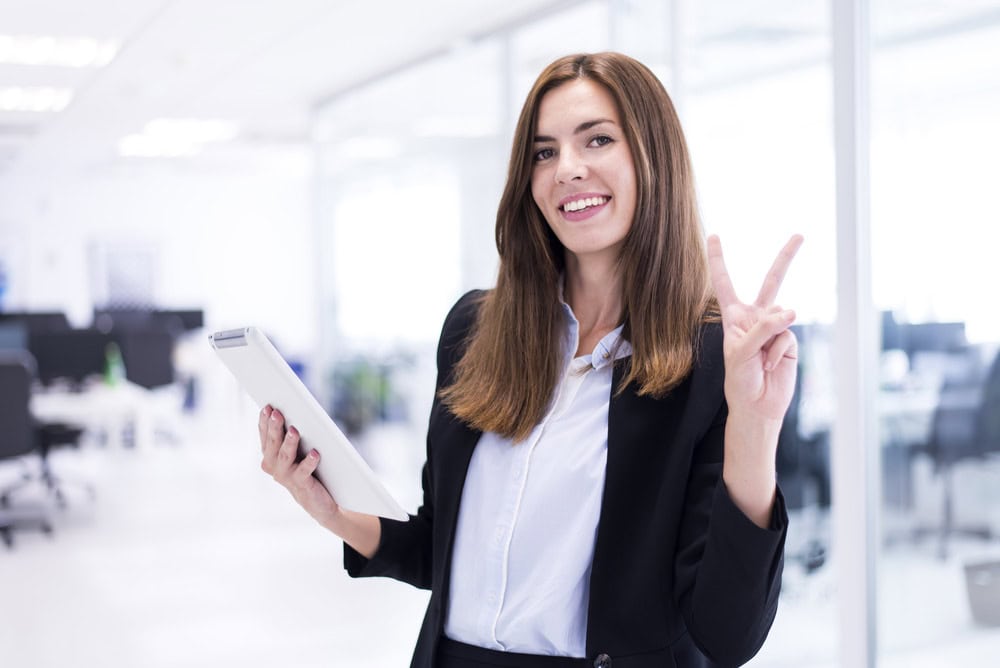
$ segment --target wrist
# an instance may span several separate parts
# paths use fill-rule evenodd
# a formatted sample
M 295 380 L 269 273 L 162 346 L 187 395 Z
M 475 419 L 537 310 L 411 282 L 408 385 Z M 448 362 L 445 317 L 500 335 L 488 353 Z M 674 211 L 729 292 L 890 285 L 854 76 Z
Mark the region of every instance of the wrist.
M 758 526 L 765 527 L 769 524 L 777 488 L 775 461 L 778 436 L 782 421 L 737 414 L 735 418 L 731 413 L 726 426 L 723 468 L 723 480 L 733 502 Z

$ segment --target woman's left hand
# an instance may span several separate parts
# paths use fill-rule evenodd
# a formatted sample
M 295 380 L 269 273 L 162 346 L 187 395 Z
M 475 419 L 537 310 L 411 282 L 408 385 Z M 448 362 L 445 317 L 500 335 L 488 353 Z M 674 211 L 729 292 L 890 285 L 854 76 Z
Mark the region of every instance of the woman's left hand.
M 796 338 L 789 328 L 795 317 L 794 312 L 775 305 L 775 299 L 788 268 L 803 240 L 800 235 L 794 235 L 781 250 L 766 277 L 755 301 L 748 305 L 738 299 L 726 268 L 718 235 L 708 237 L 708 259 L 712 283 L 720 305 L 724 336 L 723 349 L 725 368 L 725 392 L 730 414 L 770 421 L 783 419 L 794 391 L 798 350 Z

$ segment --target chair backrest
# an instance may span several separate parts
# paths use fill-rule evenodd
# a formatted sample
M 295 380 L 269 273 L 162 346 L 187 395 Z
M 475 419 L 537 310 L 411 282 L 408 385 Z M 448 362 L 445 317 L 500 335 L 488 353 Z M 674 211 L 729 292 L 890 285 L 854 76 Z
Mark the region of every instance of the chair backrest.
M 994 357 L 985 380 L 981 402 L 976 424 L 977 438 L 983 453 L 1000 451 L 1000 350 Z
M 30 411 L 31 386 L 34 373 L 34 360 L 26 351 L 0 351 L 0 459 L 4 459 L 23 456 L 35 450 L 34 427 Z
M 147 329 L 121 332 L 115 337 L 120 345 L 127 378 L 132 383 L 150 389 L 172 384 L 175 379 L 173 356 L 175 338 L 169 331 L 157 329 Z

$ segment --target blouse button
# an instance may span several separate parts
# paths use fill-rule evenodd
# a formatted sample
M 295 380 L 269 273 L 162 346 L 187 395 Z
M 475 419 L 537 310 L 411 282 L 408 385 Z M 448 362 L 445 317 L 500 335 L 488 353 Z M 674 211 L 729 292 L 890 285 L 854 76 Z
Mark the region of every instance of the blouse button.
M 610 656 L 603 653 L 598 655 L 593 664 L 595 668 L 612 668 L 612 660 Z

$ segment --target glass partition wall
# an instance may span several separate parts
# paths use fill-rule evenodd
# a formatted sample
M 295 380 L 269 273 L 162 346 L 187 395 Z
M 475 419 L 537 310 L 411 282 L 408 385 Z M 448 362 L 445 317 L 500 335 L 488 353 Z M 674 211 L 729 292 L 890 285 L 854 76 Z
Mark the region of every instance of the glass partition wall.
M 536 14 L 327 99 L 316 110 L 318 254 L 323 275 L 321 298 L 327 401 L 338 406 L 366 387 L 354 372 L 360 365 L 380 382 L 368 416 L 382 454 L 360 438 L 368 459 L 399 476 L 394 492 L 416 506 L 425 424 L 434 384 L 434 345 L 447 308 L 464 290 L 492 285 L 495 275 L 494 217 L 506 170 L 513 123 L 527 89 L 545 64 L 566 53 L 614 49 L 639 57 L 661 77 L 681 114 L 693 157 L 705 229 L 720 234 L 737 291 L 751 299 L 779 248 L 793 232 L 807 237 L 778 301 L 797 310 L 801 379 L 779 446 L 778 473 L 791 516 L 782 602 L 769 640 L 750 666 L 795 668 L 842 665 L 836 547 L 831 530 L 831 431 L 835 415 L 837 284 L 830 3 L 822 0 L 741 1 L 594 0 L 540 4 Z M 984 2 L 873 0 L 871 217 L 874 298 L 883 326 L 878 370 L 882 513 L 856 519 L 859 541 L 874 522 L 879 527 L 877 664 L 889 666 L 987 665 L 1000 651 L 995 615 L 1000 577 L 1000 457 L 986 453 L 960 457 L 933 434 L 991 422 L 943 407 L 993 397 L 989 379 L 1000 321 L 984 292 L 1000 269 L 988 260 L 1000 207 L 996 194 L 1000 93 L 997 12 Z
M 993 307 L 993 287 L 1000 282 L 1000 265 L 995 261 L 1000 213 L 996 184 L 1000 176 L 1000 3 L 975 1 L 910 3 L 893 0 L 872 0 L 871 134 L 873 293 L 882 324 L 879 405 L 883 487 L 880 514 L 882 546 L 878 569 L 879 664 L 890 666 L 994 666 L 1000 651 L 1000 368 L 996 361 L 1000 334 L 1000 311 Z

